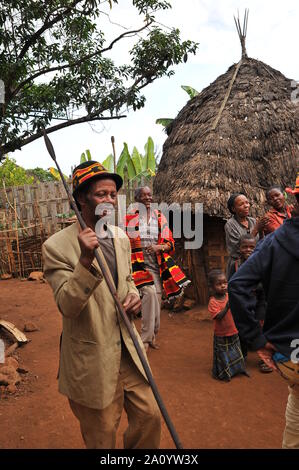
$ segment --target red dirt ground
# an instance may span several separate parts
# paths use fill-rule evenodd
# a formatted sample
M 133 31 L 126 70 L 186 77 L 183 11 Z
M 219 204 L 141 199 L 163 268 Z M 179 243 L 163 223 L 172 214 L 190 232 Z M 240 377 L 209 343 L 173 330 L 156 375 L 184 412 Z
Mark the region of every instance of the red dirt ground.
M 256 354 L 250 353 L 247 366 L 251 377 L 237 376 L 229 383 L 223 383 L 212 378 L 210 373 L 212 361 L 212 324 L 205 309 L 197 308 L 185 313 L 177 313 L 170 317 L 169 311 L 163 311 L 159 336 L 160 350 L 150 350 L 149 358 L 157 385 L 184 447 L 194 449 L 280 448 L 284 424 L 284 414 L 287 396 L 287 386 L 277 373 L 261 374 L 256 365 L 258 360 Z M 53 299 L 52 292 L 47 284 L 14 280 L 0 281 L 0 318 L 12 322 L 22 331 L 25 322 L 32 321 L 38 326 L 39 331 L 25 334 L 32 341 L 17 350 L 17 357 L 30 369 L 14 395 L 1 394 L 0 399 L 0 448 L 44 449 L 65 448 L 75 449 L 84 447 L 77 421 L 70 411 L 66 398 L 58 393 L 56 376 L 58 364 L 59 339 L 61 328 L 61 319 Z M 163 422 L 161 448 L 175 448 L 164 422 Z M 123 414 L 118 435 L 117 447 L 122 449 L 122 433 L 126 426 L 126 419 Z

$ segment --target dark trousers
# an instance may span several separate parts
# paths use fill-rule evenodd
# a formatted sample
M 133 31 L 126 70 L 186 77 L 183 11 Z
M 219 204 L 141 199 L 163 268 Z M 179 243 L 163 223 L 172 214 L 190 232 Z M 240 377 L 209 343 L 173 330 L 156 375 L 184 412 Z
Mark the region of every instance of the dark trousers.
M 244 338 L 242 338 L 239 334 L 239 337 L 241 349 L 244 359 L 247 357 L 248 349 L 247 343 Z

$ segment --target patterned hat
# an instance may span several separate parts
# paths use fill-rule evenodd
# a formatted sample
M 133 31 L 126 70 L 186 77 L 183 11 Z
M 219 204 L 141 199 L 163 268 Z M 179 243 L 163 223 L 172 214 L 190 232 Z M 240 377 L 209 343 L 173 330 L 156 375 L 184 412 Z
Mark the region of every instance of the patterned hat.
M 79 165 L 74 169 L 72 177 L 73 195 L 75 197 L 79 189 L 83 188 L 91 181 L 96 179 L 107 178 L 114 180 L 118 191 L 121 187 L 123 183 L 122 177 L 115 173 L 110 173 L 103 165 L 98 162 L 94 161 L 88 161 Z
M 285 189 L 285 190 L 287 193 L 295 195 L 295 194 L 299 194 L 299 172 L 298 172 L 296 180 L 295 187 L 294 189 L 288 188 Z

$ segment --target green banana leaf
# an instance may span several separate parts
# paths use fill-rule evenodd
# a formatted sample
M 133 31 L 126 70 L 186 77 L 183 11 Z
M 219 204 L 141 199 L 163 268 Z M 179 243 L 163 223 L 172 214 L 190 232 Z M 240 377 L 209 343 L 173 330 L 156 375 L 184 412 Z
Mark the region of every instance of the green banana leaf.
M 120 156 L 117 163 L 116 171 L 123 179 L 124 177 L 124 171 L 127 167 L 127 163 L 130 158 L 131 158 L 129 152 L 127 143 L 124 143 L 124 146 Z
M 113 155 L 111 154 L 106 157 L 106 158 L 102 163 L 103 166 L 110 172 L 114 172 L 114 162 Z
M 145 172 L 147 169 L 147 157 L 146 155 L 142 156 L 141 154 L 141 166 L 142 172 Z
M 56 180 L 61 180 L 60 174 L 56 168 L 52 167 L 48 168 L 48 170 Z M 69 179 L 68 176 L 67 176 L 63 174 L 64 179 L 67 180 Z
M 136 178 L 137 179 L 139 180 L 142 176 L 147 178 L 151 178 L 150 177 L 155 175 L 151 174 L 150 170 L 144 170 L 146 171 L 142 171 L 129 181 L 133 182 Z
M 191 99 L 200 94 L 199 93 L 196 89 L 195 89 L 190 86 L 183 86 L 182 84 L 181 88 L 188 94 Z
M 136 172 L 134 164 L 132 159 L 129 153 L 126 167 L 129 181 L 130 180 L 131 180 L 136 176 Z
M 142 170 L 142 157 L 138 151 L 136 147 L 134 147 L 133 150 L 131 158 L 133 162 L 135 169 L 135 176 L 139 174 Z
M 80 163 L 83 163 L 87 161 L 91 161 L 92 159 L 91 154 L 89 149 L 87 149 L 85 154 L 84 152 L 81 154 Z
M 160 118 L 156 120 L 156 124 L 159 124 L 165 127 L 165 128 L 172 123 L 174 119 L 170 118 Z
M 145 146 L 145 157 L 144 155 L 145 161 L 145 169 L 150 169 L 155 175 L 156 169 L 156 163 L 154 151 L 154 143 L 152 138 L 150 136 Z

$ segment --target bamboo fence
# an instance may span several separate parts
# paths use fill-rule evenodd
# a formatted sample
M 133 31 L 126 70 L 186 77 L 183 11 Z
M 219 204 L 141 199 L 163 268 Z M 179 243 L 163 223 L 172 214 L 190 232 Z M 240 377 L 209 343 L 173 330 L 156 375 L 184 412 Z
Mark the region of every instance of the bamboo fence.
M 61 181 L 46 182 L 6 188 L 4 184 L 0 192 L 0 275 L 7 274 L 21 278 L 27 277 L 33 271 L 43 271 L 41 249 L 43 243 L 49 236 L 72 223 L 76 220 L 72 215 L 68 199 Z M 119 193 L 126 196 L 126 206 L 134 201 L 134 191 L 138 185 L 137 180 L 129 184 L 125 181 L 124 188 Z M 143 184 L 152 187 L 152 181 L 143 181 Z

